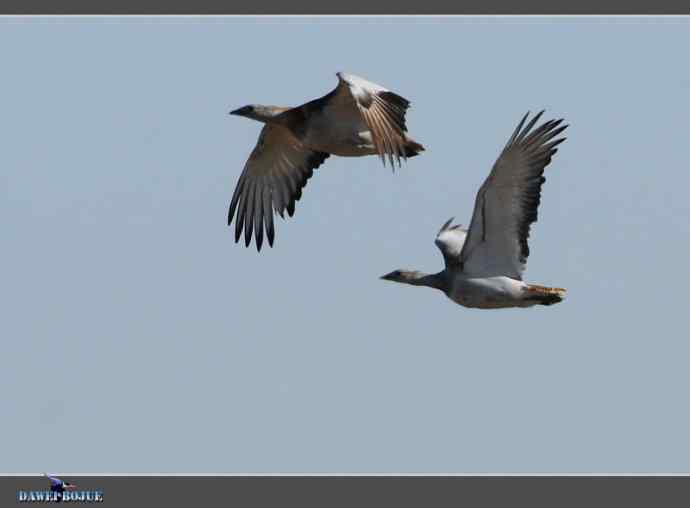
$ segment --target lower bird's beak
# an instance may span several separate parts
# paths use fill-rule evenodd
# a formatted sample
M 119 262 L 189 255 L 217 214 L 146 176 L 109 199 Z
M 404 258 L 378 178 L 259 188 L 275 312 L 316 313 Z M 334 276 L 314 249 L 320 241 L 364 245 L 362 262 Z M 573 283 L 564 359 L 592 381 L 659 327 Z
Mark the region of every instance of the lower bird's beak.
M 380 277 L 381 280 L 394 280 L 393 277 L 393 276 L 395 272 L 390 272 L 392 273 L 389 273 Z
M 241 113 L 241 109 L 243 108 L 240 108 L 229 112 L 230 115 L 240 115 Z

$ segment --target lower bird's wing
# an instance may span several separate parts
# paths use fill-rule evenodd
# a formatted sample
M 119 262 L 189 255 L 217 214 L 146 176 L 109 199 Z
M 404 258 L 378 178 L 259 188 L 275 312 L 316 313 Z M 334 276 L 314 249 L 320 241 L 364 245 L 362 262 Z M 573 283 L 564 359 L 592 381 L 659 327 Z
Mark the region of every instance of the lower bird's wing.
M 269 245 L 273 246 L 274 234 L 273 211 L 284 217 L 285 209 L 291 217 L 294 213 L 295 202 L 299 200 L 303 189 L 314 170 L 322 164 L 329 154 L 308 149 L 285 127 L 268 123 L 262 130 L 257 143 L 249 158 L 239 179 L 230 204 L 228 216 L 228 225 L 230 225 L 236 212 L 235 223 L 235 241 L 238 242 L 244 228 L 245 245 L 249 247 L 253 230 L 256 241 L 256 248 L 260 251 L 263 241 L 264 225 Z
M 436 246 L 440 249 L 444 259 L 445 265 L 447 269 L 452 269 L 458 266 L 462 249 L 467 235 L 467 230 L 463 229 L 460 225 L 451 225 L 453 218 L 451 218 L 442 226 L 436 237 L 435 242 Z
M 543 110 L 522 129 L 528 114 L 520 122 L 493 167 L 491 172 L 477 193 L 474 210 L 467 238 L 460 255 L 460 268 L 470 275 L 486 277 L 502 275 L 521 280 L 529 253 L 528 240 L 531 224 L 536 221 L 544 170 L 557 150 L 556 146 L 566 138 L 555 139 L 568 125 L 560 126 L 563 120 L 550 120 L 532 131 Z

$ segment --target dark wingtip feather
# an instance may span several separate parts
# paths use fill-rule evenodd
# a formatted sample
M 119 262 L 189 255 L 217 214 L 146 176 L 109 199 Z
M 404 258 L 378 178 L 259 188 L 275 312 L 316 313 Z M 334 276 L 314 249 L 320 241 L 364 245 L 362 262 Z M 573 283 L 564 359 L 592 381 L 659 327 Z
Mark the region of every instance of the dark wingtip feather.
M 437 236 L 441 234 L 443 232 L 449 229 L 449 228 L 451 224 L 454 219 L 454 217 L 452 217 L 444 223 L 440 229 L 437 235 Z
M 228 213 L 228 224 L 235 220 L 235 242 L 238 243 L 244 231 L 244 239 L 245 247 L 249 247 L 254 238 L 257 251 L 261 251 L 264 243 L 264 233 L 269 246 L 273 247 L 275 240 L 274 212 L 285 219 L 284 213 L 286 209 L 290 218 L 295 214 L 295 203 L 301 198 L 303 189 L 313 175 L 314 169 L 318 168 L 330 155 L 324 152 L 313 152 L 303 165 L 295 166 L 292 172 L 270 174 L 261 176 L 251 175 L 245 179 L 241 178 L 232 200 Z
M 509 138 L 504 148 L 504 150 L 511 146 L 517 137 L 521 130 L 523 125 L 530 113 L 529 109 L 522 118 L 515 129 L 514 130 L 512 134 Z
M 267 236 L 268 242 L 270 247 L 273 247 L 274 241 L 274 231 L 273 226 L 271 223 L 271 228 L 267 232 Z
M 410 101 L 399 95 L 394 92 L 388 91 L 383 92 L 378 92 L 377 95 L 381 97 L 385 100 L 404 110 L 410 106 Z
M 241 238 L 242 229 L 243 229 L 239 219 L 238 219 L 235 224 L 235 243 L 239 242 L 240 236 Z
M 274 231 L 273 212 L 272 201 L 273 189 L 269 188 L 264 189 L 263 202 L 263 206 L 264 224 L 268 243 L 272 248 L 273 242 Z
M 408 158 L 413 157 L 418 155 L 422 152 L 425 151 L 425 147 L 419 143 L 415 141 L 408 139 L 405 144 L 404 147 L 405 152 L 403 157 Z
M 244 218 L 246 206 L 246 196 L 243 196 L 240 205 L 240 209 L 237 214 L 235 218 L 235 241 L 238 242 L 241 236 L 242 232 L 244 228 Z
M 255 189 L 251 188 L 251 193 L 248 197 L 248 202 L 246 206 L 244 230 L 245 238 L 245 246 L 249 247 L 252 237 L 254 223 L 253 225 L 254 216 L 253 212 L 254 206 L 254 195 Z
M 244 238 L 245 242 L 245 247 L 249 247 L 252 237 L 251 233 L 247 234 L 246 229 Z
M 255 227 L 255 239 L 257 251 L 260 251 L 263 243 L 263 221 L 261 217 L 257 217 Z
M 242 192 L 244 189 L 245 183 L 245 179 L 241 175 L 236 185 L 228 210 L 228 226 L 231 224 L 236 211 L 238 205 L 241 199 Z
M 525 139 L 544 112 L 543 110 L 536 115 L 535 115 L 518 135 L 515 140 L 515 143 L 519 143 Z
M 544 168 L 551 162 L 552 157 L 557 151 L 556 146 L 565 141 L 566 137 L 549 141 L 564 131 L 569 125 L 558 126 L 563 122 L 562 118 L 558 120 L 551 120 L 543 124 L 525 137 L 526 128 L 516 140 L 516 142 L 528 157 L 535 173 L 528 179 L 528 187 L 522 197 L 522 205 L 524 209 L 524 214 L 518 225 L 518 234 L 520 246 L 520 261 L 525 264 L 530 252 L 528 241 L 531 224 L 538 220 L 538 209 L 541 199 L 541 188 L 546 179 L 543 175 Z M 534 119 L 530 122 L 530 126 L 535 124 Z M 536 117 L 541 116 L 542 112 Z
M 558 135 L 565 130 L 569 126 L 566 124 L 552 131 L 550 134 L 554 137 Z M 554 126 L 559 125 L 557 124 L 553 126 L 556 127 Z

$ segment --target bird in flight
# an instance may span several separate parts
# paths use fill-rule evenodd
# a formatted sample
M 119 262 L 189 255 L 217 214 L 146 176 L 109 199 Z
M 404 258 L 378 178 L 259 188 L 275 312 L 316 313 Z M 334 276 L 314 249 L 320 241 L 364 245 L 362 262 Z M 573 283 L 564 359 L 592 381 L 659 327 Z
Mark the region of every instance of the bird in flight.
M 425 148 L 407 136 L 405 117 L 410 102 L 392 91 L 354 75 L 337 73 L 338 86 L 325 96 L 293 108 L 259 105 L 247 105 L 229 114 L 247 117 L 265 124 L 238 180 L 229 208 L 228 226 L 235 217 L 235 241 L 238 242 L 244 229 L 245 246 L 249 246 L 254 231 L 257 250 L 261 249 L 265 230 L 269 245 L 274 246 L 274 211 L 283 218 L 286 209 L 290 217 L 294 214 L 295 202 L 301 198 L 302 190 L 313 173 L 330 155 L 349 157 L 379 155 L 385 167 L 386 157 L 391 165 L 419 154 Z
M 565 289 L 548 287 L 524 282 L 522 278 L 529 252 L 528 240 L 531 224 L 536 222 L 544 171 L 557 151 L 556 147 L 567 138 L 557 138 L 568 126 L 562 125 L 563 119 L 547 121 L 532 130 L 544 111 L 541 111 L 523 128 L 529 113 L 524 116 L 507 143 L 477 194 L 469 231 L 452 224 L 452 218 L 443 225 L 434 241 L 444 257 L 445 267 L 440 273 L 425 274 L 418 271 L 396 270 L 380 278 L 385 280 L 439 289 L 456 303 L 466 307 L 487 309 L 549 305 L 561 302 L 565 296 Z

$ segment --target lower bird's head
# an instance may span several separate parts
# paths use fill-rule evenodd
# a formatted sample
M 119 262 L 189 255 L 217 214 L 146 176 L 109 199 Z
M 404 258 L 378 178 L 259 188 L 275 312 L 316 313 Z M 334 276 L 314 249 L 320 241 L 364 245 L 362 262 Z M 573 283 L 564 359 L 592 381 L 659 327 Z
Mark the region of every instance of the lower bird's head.
M 398 269 L 380 277 L 381 279 L 395 282 L 408 284 L 416 286 L 423 286 L 438 289 L 447 293 L 449 289 L 449 281 L 445 274 L 445 271 L 433 274 L 426 274 L 419 271 Z
M 380 277 L 383 280 L 391 281 L 403 283 L 413 284 L 425 275 L 420 272 L 411 270 L 407 270 L 399 269 L 400 270 L 395 270 L 387 274 Z

